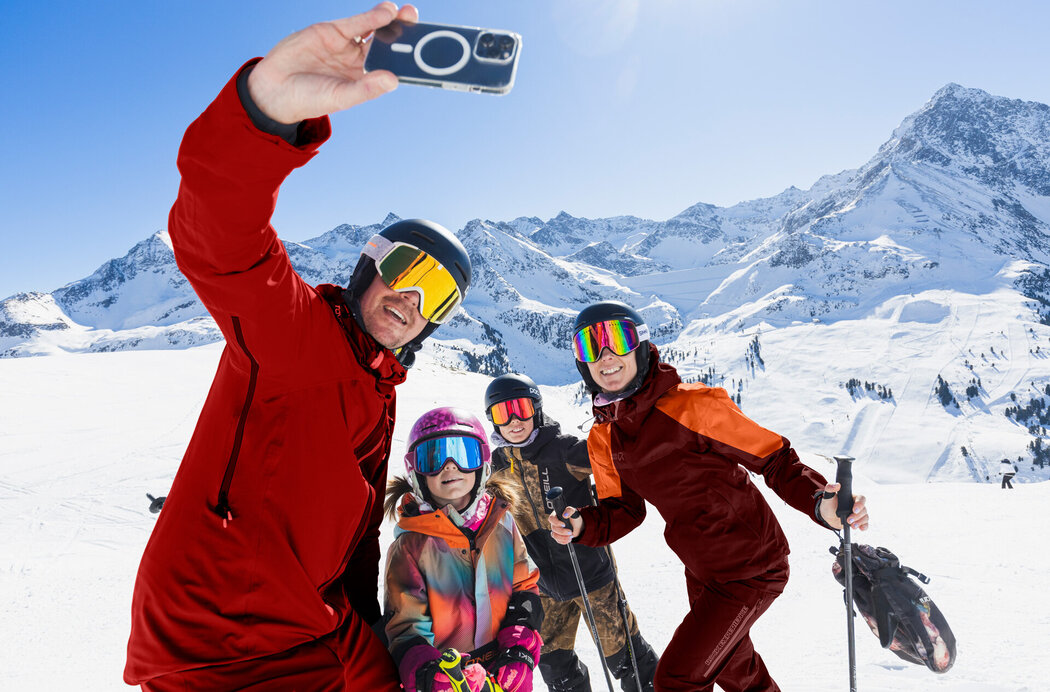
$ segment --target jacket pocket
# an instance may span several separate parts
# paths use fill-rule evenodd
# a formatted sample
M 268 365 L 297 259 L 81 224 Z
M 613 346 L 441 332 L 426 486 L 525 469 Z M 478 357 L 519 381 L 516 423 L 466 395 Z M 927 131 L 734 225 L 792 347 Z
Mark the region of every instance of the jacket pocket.
M 249 378 L 243 403 L 236 428 L 230 454 L 218 493 L 216 505 L 212 508 L 213 512 L 222 519 L 225 528 L 234 518 L 230 501 L 230 492 L 243 439 L 244 432 L 248 417 L 254 398 L 258 378 L 259 366 L 258 362 L 252 354 L 245 341 L 239 317 L 233 316 L 232 323 L 237 344 L 248 359 L 250 364 Z

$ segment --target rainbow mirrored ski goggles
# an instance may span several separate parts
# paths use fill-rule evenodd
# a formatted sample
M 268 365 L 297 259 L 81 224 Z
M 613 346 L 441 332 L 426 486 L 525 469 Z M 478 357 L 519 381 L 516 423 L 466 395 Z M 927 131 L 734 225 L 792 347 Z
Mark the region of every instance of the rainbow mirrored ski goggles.
M 641 342 L 650 339 L 648 327 L 643 324 L 637 325 L 627 319 L 602 321 L 582 328 L 573 336 L 572 344 L 575 357 L 578 361 L 588 363 L 597 362 L 603 349 L 607 348 L 616 355 L 623 356 L 635 350 Z

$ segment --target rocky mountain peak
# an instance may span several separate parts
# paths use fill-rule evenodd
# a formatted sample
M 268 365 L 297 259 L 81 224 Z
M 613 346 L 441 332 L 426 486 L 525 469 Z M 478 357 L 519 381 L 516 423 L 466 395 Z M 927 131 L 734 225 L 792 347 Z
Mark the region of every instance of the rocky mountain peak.
M 910 162 L 941 167 L 959 166 L 968 174 L 979 177 L 987 184 L 1004 188 L 1017 181 L 1040 195 L 1050 194 L 1050 105 L 990 95 L 985 91 L 950 83 L 938 90 L 924 107 L 904 120 L 879 155 Z

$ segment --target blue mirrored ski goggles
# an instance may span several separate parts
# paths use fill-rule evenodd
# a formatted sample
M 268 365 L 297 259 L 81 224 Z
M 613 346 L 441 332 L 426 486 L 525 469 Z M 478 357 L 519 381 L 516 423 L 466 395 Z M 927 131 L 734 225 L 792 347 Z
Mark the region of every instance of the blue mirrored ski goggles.
M 473 437 L 467 436 L 429 438 L 415 446 L 413 458 L 413 463 L 415 471 L 423 475 L 435 475 L 439 473 L 448 461 L 452 460 L 460 471 L 467 473 L 479 470 L 483 467 L 484 462 L 480 440 Z

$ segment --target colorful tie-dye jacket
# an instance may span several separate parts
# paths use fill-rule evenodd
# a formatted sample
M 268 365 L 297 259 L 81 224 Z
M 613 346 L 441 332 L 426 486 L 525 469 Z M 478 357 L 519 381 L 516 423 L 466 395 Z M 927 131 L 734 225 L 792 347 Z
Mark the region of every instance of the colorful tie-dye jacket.
M 475 661 L 487 666 L 498 656 L 497 633 L 502 644 L 513 625 L 526 624 L 530 630 L 538 630 L 543 616 L 538 607 L 538 571 L 528 556 L 520 534 L 509 511 L 510 499 L 498 480 L 490 479 L 487 491 L 493 498 L 473 538 L 454 524 L 446 509 L 420 512 L 419 504 L 408 490 L 407 480 L 402 487 L 395 482 L 388 492 L 401 498 L 398 523 L 386 562 L 384 620 L 391 653 L 405 677 L 413 672 L 408 659 L 418 659 L 421 644 L 435 653 L 451 647 L 468 654 Z M 523 608 L 532 615 L 522 621 Z

